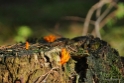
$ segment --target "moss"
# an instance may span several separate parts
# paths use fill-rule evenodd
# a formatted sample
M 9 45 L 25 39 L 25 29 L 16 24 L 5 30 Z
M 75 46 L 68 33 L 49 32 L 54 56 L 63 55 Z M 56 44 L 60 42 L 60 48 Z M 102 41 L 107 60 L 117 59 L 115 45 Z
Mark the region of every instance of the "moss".
M 98 38 L 94 38 L 93 36 L 84 36 L 82 37 L 78 37 L 71 39 L 66 39 L 48 43 L 38 42 L 36 43 L 38 44 L 29 43 L 31 44 L 28 50 L 26 49 L 25 48 L 25 43 L 21 43 L 17 45 L 10 46 L 10 48 L 9 49 L 7 45 L 5 48 L 7 49 L 0 49 L 1 56 L 0 63 L 0 74 L 0 81 L 2 82 L 13 83 L 17 81 L 20 81 L 24 83 L 30 83 L 34 82 L 38 83 L 43 81 L 49 83 L 69 83 L 67 82 L 76 83 L 80 83 L 84 82 L 91 83 L 93 82 L 98 83 L 109 83 L 107 82 L 117 83 L 118 81 L 123 82 L 124 82 L 123 71 L 123 65 L 120 58 L 118 51 L 117 51 L 111 47 L 108 43 Z M 71 57 L 69 61 L 62 65 L 58 64 L 61 59 L 60 54 L 62 48 L 66 48 L 70 53 Z

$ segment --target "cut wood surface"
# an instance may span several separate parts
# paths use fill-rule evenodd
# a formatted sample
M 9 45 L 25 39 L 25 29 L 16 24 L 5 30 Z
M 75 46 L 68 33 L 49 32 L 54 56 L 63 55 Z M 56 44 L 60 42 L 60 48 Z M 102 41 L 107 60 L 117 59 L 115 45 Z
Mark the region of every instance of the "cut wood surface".
M 18 43 L 13 45 L 3 46 L 0 47 L 0 83 L 124 83 L 124 68 L 120 57 L 118 51 L 117 51 L 113 48 L 106 42 L 98 38 L 94 38 L 91 34 L 87 36 L 83 36 L 77 37 L 71 39 L 67 38 L 59 38 L 54 41 L 52 39 L 52 42 L 48 42 L 43 39 L 35 40 L 37 39 L 29 40 L 27 41 L 29 42 L 23 43 Z

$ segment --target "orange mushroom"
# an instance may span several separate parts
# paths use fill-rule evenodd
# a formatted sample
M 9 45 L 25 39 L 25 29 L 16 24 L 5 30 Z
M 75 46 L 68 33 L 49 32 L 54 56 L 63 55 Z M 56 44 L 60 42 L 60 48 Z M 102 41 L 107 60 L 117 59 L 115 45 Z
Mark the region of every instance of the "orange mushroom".
M 48 35 L 50 36 L 45 36 L 44 39 L 45 40 L 48 42 L 54 42 L 55 41 L 57 37 L 54 35 Z
M 70 55 L 68 51 L 64 48 L 61 50 L 61 59 L 60 64 L 62 65 L 69 61 L 70 57 Z
M 25 48 L 28 49 L 29 49 L 29 43 L 30 42 L 26 41 Z

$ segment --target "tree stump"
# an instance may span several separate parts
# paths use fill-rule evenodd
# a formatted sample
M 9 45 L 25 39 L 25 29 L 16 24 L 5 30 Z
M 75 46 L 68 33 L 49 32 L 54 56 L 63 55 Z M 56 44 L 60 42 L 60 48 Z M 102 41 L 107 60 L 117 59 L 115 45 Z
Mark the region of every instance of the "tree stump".
M 113 48 L 106 42 L 98 38 L 94 38 L 94 37 L 90 35 L 88 36 L 84 36 L 76 37 L 72 39 L 66 38 L 61 38 L 57 39 L 53 42 L 47 42 L 43 39 L 37 40 L 38 41 L 34 40 L 29 41 L 29 45 L 30 45 L 28 49 L 25 48 L 25 43 L 19 43 L 14 45 L 10 45 L 2 47 L 1 45 L 0 50 L 0 83 L 109 83 L 107 82 L 114 83 L 123 83 L 124 81 L 124 68 L 122 63 L 121 58 L 116 50 Z M 70 58 L 66 63 L 62 64 L 61 65 L 62 53 L 61 55 L 62 49 L 66 49 L 69 54 Z

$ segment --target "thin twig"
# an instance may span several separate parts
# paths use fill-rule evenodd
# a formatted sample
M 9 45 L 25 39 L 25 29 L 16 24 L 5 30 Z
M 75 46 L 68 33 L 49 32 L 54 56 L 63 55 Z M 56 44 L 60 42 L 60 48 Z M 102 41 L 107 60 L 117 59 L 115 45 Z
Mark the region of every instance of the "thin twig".
M 49 29 L 45 29 L 49 32 L 50 32 L 55 35 L 59 37 L 65 37 L 60 34 L 55 30 Z
M 104 5 L 104 1 L 99 1 L 99 2 L 92 6 L 90 10 L 89 9 L 88 13 L 86 17 L 86 21 L 84 23 L 83 31 L 82 35 L 86 35 L 88 31 L 89 22 L 90 22 L 93 12 L 97 9 L 103 6 Z
M 97 10 L 96 13 L 96 17 L 99 18 L 95 21 L 94 26 L 95 24 L 95 29 L 97 37 L 101 38 L 100 31 L 99 33 L 100 26 L 99 28 L 100 22 L 104 19 L 102 18 L 106 18 L 105 17 L 109 12 L 114 5 L 115 5 L 118 0 L 100 0 L 99 2 L 92 6 L 87 15 L 86 20 L 84 24 L 83 31 L 82 35 L 86 35 L 88 31 L 89 21 L 91 20 L 92 14 L 93 14 L 95 10 Z M 106 9 L 102 15 L 100 15 L 101 9 L 103 5 L 105 5 L 106 4 L 110 4 L 110 6 Z
M 78 21 L 85 22 L 86 19 L 76 16 L 66 16 L 60 19 L 67 20 Z M 89 23 L 91 24 L 94 24 L 94 21 L 92 20 L 91 19 Z
M 48 72 L 46 74 L 39 77 L 38 78 L 34 83 L 44 83 L 48 77 L 51 73 L 52 72 L 54 71 L 52 70 L 59 69 L 59 67 L 55 67 L 53 68 Z
M 101 7 L 97 9 L 96 12 L 96 18 L 98 18 L 100 16 L 101 12 Z
M 100 27 L 100 23 L 110 11 L 115 4 L 115 2 L 111 2 L 109 6 L 102 14 L 95 22 L 95 26 L 96 36 L 100 38 L 101 38 L 100 31 L 99 33 Z
M 101 22 L 103 18 L 107 15 L 112 8 L 114 6 L 115 2 L 111 2 L 113 3 L 110 3 L 109 7 L 107 8 L 97 20 L 99 22 Z
M 86 20 L 86 19 L 76 16 L 64 16 L 66 17 L 62 17 L 60 20 L 60 21 L 57 22 L 56 23 L 54 27 L 54 30 L 48 30 L 47 28 L 48 31 L 61 36 L 61 35 L 56 32 L 60 32 L 59 31 L 60 22 L 62 20 L 69 20 L 74 21 L 85 22 Z M 95 24 L 95 21 L 91 20 L 88 22 L 93 25 Z
M 114 18 L 117 11 L 118 10 L 116 10 L 112 12 L 105 17 L 107 18 L 105 18 L 101 21 L 99 25 L 100 27 L 98 28 L 103 28 L 108 21 L 108 19 L 110 19 Z M 90 33 L 93 35 L 95 35 L 95 30 L 94 30 Z M 118 8 L 117 7 L 117 3 L 115 3 L 114 7 Z

